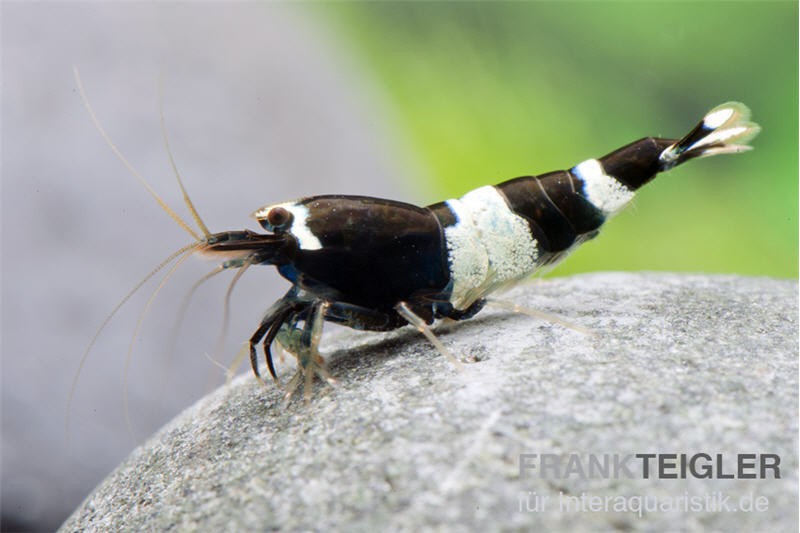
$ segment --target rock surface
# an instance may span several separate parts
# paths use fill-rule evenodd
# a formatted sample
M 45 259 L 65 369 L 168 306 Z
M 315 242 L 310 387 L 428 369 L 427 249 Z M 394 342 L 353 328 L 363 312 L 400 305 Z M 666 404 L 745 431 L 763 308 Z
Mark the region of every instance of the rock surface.
M 798 285 L 796 281 L 728 276 L 604 273 L 530 283 L 516 288 L 505 297 L 528 307 L 556 314 L 596 332 L 594 337 L 523 315 L 488 308 L 471 321 L 436 328 L 441 339 L 456 353 L 475 361 L 459 373 L 410 327 L 390 334 L 349 333 L 322 341 L 339 386 L 317 388 L 310 406 L 297 398 L 284 407 L 280 390 L 260 386 L 251 376 L 243 376 L 192 406 L 140 447 L 109 476 L 63 526 L 61 530 L 291 530 L 470 529 L 668 530 L 797 530 Z M 520 454 L 557 454 L 566 460 L 575 452 L 588 464 L 588 454 L 687 453 L 723 454 L 723 474 L 735 471 L 736 453 L 778 454 L 781 479 L 643 479 L 640 462 L 631 462 L 633 476 L 558 477 L 531 469 L 520 475 Z M 767 510 L 742 513 L 741 498 L 767 502 Z M 583 510 L 559 508 L 567 496 L 583 498 Z M 661 508 L 636 512 L 637 502 Z M 706 502 L 723 502 L 722 510 L 706 507 Z

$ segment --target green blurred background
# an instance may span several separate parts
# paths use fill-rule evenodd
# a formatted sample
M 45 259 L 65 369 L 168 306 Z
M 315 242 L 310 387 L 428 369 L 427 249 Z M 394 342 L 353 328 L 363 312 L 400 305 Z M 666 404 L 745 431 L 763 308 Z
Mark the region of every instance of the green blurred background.
M 473 188 L 518 176 L 565 168 L 590 157 L 598 157 L 642 136 L 681 137 L 712 107 L 731 99 L 746 103 L 763 129 L 752 153 L 696 161 L 657 179 L 641 191 L 634 205 L 607 225 L 596 240 L 584 246 L 554 271 L 556 275 L 595 270 L 667 270 L 798 277 L 798 10 L 796 2 L 633 2 L 437 3 L 433 2 L 308 4 L 309 14 L 336 32 L 391 106 L 390 121 L 401 143 L 412 148 L 419 164 L 409 180 L 419 191 L 415 200 L 426 203 L 460 195 Z

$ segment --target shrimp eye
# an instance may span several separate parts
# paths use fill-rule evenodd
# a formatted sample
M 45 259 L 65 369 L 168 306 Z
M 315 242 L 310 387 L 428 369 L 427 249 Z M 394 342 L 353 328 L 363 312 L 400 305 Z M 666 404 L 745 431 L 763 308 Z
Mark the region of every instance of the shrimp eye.
M 287 226 L 292 222 L 293 214 L 283 207 L 273 207 L 267 214 L 267 221 L 273 228 L 282 229 Z

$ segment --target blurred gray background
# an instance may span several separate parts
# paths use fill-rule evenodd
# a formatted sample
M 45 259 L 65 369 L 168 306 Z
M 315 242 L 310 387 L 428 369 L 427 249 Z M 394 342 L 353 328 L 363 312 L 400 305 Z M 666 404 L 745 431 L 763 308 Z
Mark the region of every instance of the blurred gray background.
M 135 343 L 129 376 L 124 376 L 124 358 L 139 314 L 155 284 L 151 283 L 114 318 L 90 354 L 75 391 L 69 434 L 65 430 L 66 402 L 79 359 L 97 327 L 126 292 L 168 254 L 191 240 L 163 212 L 116 158 L 93 127 L 76 91 L 71 67 L 77 66 L 97 115 L 118 147 L 169 203 L 185 214 L 161 139 L 158 110 L 159 77 L 163 78 L 164 112 L 172 150 L 190 193 L 211 231 L 257 227 L 247 215 L 262 205 L 318 193 L 355 193 L 417 200 L 401 184 L 415 164 L 398 144 L 384 105 L 306 4 L 195 4 L 3 3 L 2 8 L 2 521 L 3 530 L 39 530 L 57 527 L 97 483 L 145 437 L 222 380 L 220 371 L 209 362 L 221 322 L 221 304 L 228 276 L 221 276 L 198 292 L 181 328 L 175 353 L 167 357 L 178 307 L 189 286 L 214 265 L 193 258 L 183 267 L 156 300 Z M 261 312 L 289 286 L 273 269 L 252 268 L 235 290 L 229 339 L 217 358 L 226 365 L 259 322 Z M 127 378 L 132 433 L 123 410 L 123 386 Z

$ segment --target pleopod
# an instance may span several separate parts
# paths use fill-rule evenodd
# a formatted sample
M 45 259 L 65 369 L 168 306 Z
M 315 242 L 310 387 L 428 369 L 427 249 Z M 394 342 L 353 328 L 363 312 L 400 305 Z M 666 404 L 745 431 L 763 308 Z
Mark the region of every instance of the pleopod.
M 315 376 L 331 381 L 318 350 L 324 321 L 335 323 L 359 330 L 387 331 L 411 324 L 458 366 L 458 360 L 436 339 L 429 326 L 437 319 L 465 320 L 479 312 L 492 292 L 524 278 L 563 259 L 576 246 L 596 236 L 603 223 L 628 205 L 637 190 L 657 175 L 694 158 L 748 151 L 748 143 L 761 129 L 749 120 L 749 109 L 741 103 L 731 102 L 712 108 L 690 132 L 680 139 L 646 137 L 595 159 L 588 159 L 569 169 L 516 178 L 493 186 L 484 186 L 453 199 L 422 207 L 399 201 L 362 196 L 322 195 L 259 207 L 252 215 L 265 232 L 239 230 L 210 233 L 185 194 L 186 202 L 200 231 L 195 231 L 158 198 L 160 204 L 196 240 L 171 256 L 172 261 L 197 253 L 221 260 L 214 273 L 238 268 L 236 279 L 252 265 L 272 265 L 291 284 L 288 292 L 267 310 L 247 344 L 253 373 L 261 380 L 256 347 L 261 343 L 268 373 L 278 382 L 271 349 L 276 342 L 297 358 L 298 370 L 287 386 L 289 396 L 302 382 L 307 396 Z M 103 131 L 86 101 L 93 120 L 114 151 L 120 155 Z M 153 190 L 133 171 L 155 197 Z

